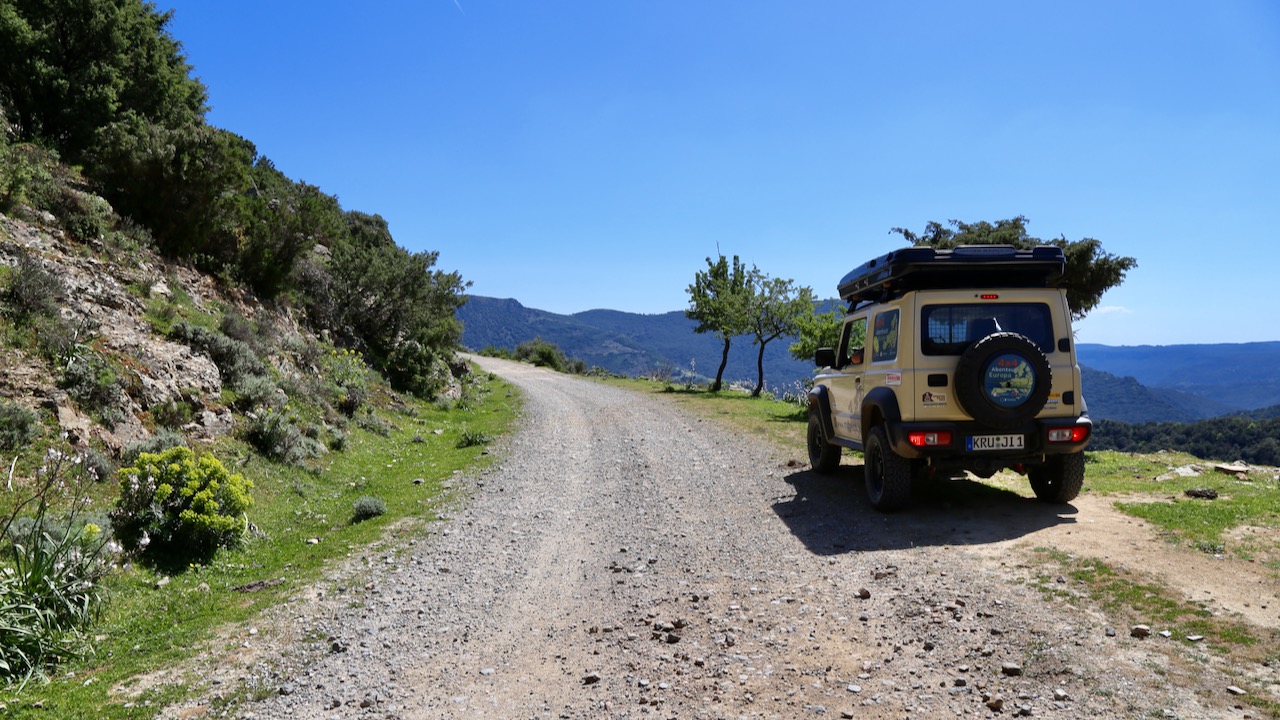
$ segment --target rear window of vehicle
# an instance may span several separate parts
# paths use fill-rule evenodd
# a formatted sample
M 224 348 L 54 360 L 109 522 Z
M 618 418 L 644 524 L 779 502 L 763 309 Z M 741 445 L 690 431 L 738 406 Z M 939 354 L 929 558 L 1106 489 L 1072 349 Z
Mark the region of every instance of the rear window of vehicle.
M 922 332 L 921 347 L 924 355 L 959 355 L 972 343 L 994 332 L 1016 332 L 1029 338 L 1046 354 L 1052 353 L 1054 346 L 1050 308 L 1044 303 L 1022 303 L 1012 304 L 977 303 L 973 304 L 955 304 L 927 305 L 922 308 L 921 323 Z

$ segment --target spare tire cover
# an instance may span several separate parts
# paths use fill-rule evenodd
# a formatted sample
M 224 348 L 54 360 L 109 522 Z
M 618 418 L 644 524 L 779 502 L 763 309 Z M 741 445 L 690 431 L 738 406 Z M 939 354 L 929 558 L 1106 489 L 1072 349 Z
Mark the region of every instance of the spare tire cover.
M 1035 417 L 1047 402 L 1052 386 L 1051 370 L 1047 358 L 1037 345 L 1025 336 L 1010 331 L 992 334 L 974 343 L 963 352 L 957 364 L 955 380 L 957 399 L 965 411 L 978 422 L 998 428 L 1012 428 Z

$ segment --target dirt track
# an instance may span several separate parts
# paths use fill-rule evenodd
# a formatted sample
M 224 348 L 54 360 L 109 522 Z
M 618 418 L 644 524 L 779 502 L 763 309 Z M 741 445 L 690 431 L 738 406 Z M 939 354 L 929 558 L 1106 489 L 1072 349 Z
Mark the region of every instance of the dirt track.
M 869 508 L 854 464 L 832 479 L 816 476 L 772 448 L 760 447 L 650 397 L 513 363 L 481 358 L 482 366 L 514 382 L 526 395 L 521 432 L 494 450 L 502 458 L 489 473 L 466 480 L 468 491 L 451 518 L 433 526 L 430 536 L 371 551 L 264 623 L 230 673 L 207 687 L 211 697 L 253 687 L 262 700 L 242 704 L 236 716 L 263 718 L 589 718 L 1006 717 L 1261 717 L 1226 690 L 1232 685 L 1255 688 L 1268 679 L 1225 666 L 1209 649 L 1152 637 L 1140 641 L 1096 610 L 1077 611 L 1027 586 L 1026 548 L 1047 545 L 1120 563 L 1168 552 L 1143 528 L 1088 499 L 1064 510 L 996 491 L 963 511 L 927 503 L 901 514 L 882 515 Z M 1227 610 L 1235 601 L 1267 625 L 1279 618 L 1273 585 L 1266 600 L 1249 604 L 1209 586 Z M 198 717 L 209 705 L 171 708 L 170 716 Z

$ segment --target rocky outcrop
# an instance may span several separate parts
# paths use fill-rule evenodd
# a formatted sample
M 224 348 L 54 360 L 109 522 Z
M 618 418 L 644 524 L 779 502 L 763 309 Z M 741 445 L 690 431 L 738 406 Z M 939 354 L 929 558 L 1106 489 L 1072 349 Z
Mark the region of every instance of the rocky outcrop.
M 0 265 L 15 266 L 24 255 L 37 260 L 47 272 L 59 279 L 66 291 L 59 312 L 77 332 L 76 341 L 108 355 L 122 370 L 120 379 L 125 390 L 110 429 L 90 419 L 95 412 L 102 416 L 104 408 L 78 407 L 56 384 L 57 370 L 36 354 L 13 348 L 0 349 L 5 371 L 0 377 L 0 394 L 31 408 L 48 411 L 73 442 L 86 443 L 94 439 L 114 450 L 149 436 L 145 413 L 160 405 L 173 402 L 197 406 L 194 420 L 186 429 L 198 437 L 212 437 L 232 431 L 234 417 L 221 405 L 222 377 L 211 359 L 183 344 L 173 342 L 155 333 L 147 317 L 147 297 L 170 298 L 176 290 L 184 293 L 199 310 L 216 311 L 221 304 L 242 305 L 243 298 L 223 298 L 211 279 L 191 269 L 168 265 L 153 258 L 126 264 L 111 262 L 101 242 L 96 249 L 70 243 L 60 229 L 33 224 L 0 214 Z

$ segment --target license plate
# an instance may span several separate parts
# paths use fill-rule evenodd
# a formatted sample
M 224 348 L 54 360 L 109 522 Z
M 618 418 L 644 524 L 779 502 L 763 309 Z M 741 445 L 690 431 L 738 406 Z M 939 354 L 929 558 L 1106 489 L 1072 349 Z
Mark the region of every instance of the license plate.
M 968 451 L 1001 450 L 1020 449 L 1024 448 L 1024 435 L 1018 434 L 1010 434 L 1006 435 L 994 435 L 968 436 L 966 445 Z

